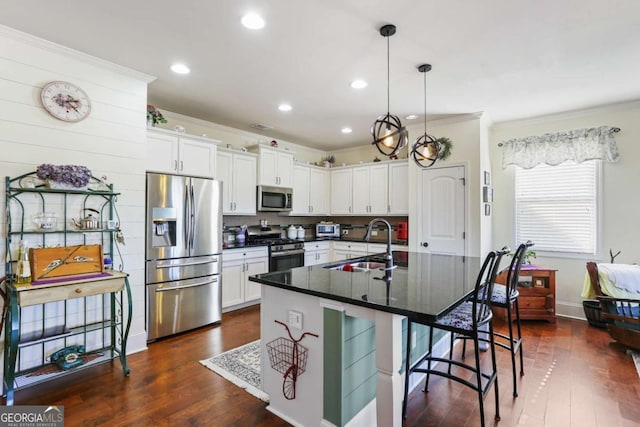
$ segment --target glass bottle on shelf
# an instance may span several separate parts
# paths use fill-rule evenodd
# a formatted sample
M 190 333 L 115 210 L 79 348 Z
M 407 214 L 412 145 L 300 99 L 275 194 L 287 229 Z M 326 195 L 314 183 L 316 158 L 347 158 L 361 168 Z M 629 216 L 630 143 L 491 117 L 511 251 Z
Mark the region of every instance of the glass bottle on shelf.
M 16 282 L 20 284 L 29 283 L 31 282 L 31 274 L 28 253 L 28 249 L 27 242 L 21 241 L 20 243 L 18 256 L 17 267 Z

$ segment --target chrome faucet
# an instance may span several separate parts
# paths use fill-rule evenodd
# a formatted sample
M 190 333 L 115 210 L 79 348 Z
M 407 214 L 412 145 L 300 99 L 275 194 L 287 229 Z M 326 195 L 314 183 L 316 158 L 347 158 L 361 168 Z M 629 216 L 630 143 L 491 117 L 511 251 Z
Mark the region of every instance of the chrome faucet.
M 385 224 L 387 228 L 388 232 L 387 239 L 387 246 L 385 258 L 386 262 L 386 266 L 385 270 L 389 271 L 394 268 L 392 252 L 391 248 L 391 244 L 392 228 L 389 222 L 382 218 L 374 218 L 369 224 L 365 235 L 364 240 L 368 242 L 371 236 L 374 224 L 379 222 Z

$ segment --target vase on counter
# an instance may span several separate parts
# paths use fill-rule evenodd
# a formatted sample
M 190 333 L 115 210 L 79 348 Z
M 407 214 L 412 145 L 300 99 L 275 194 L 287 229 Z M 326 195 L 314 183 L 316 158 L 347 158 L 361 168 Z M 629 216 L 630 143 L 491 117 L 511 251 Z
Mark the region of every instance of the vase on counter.
M 147 122 L 147 128 L 153 128 L 155 126 L 153 120 L 154 119 L 148 119 Z

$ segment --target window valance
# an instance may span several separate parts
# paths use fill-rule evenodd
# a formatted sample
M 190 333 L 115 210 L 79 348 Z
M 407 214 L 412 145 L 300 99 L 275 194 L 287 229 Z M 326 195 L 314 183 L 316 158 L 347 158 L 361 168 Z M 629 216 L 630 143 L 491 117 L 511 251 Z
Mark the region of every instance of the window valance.
M 505 168 L 510 165 L 516 165 L 528 170 L 542 163 L 554 166 L 570 160 L 580 163 L 587 160 L 598 159 L 609 162 L 617 162 L 619 155 L 614 136 L 620 129 L 608 126 L 602 126 L 595 128 L 588 128 L 521 138 L 512 139 L 499 144 L 503 149 L 502 167 Z

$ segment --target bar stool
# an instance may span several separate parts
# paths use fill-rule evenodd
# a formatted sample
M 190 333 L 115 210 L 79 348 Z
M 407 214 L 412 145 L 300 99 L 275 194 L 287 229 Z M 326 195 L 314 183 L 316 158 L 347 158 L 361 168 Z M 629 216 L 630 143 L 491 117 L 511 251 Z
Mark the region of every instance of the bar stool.
M 464 302 L 440 319 L 433 322 L 418 322 L 430 326 L 429 339 L 429 348 L 427 354 L 411 366 L 411 339 L 407 340 L 405 367 L 405 383 L 403 407 L 403 416 L 406 417 L 409 377 L 414 372 L 426 373 L 425 387 L 423 391 L 427 393 L 430 375 L 436 375 L 451 379 L 471 388 L 477 392 L 481 417 L 481 425 L 484 427 L 484 397 L 493 385 L 495 394 L 495 419 L 499 421 L 499 397 L 493 329 L 491 321 L 492 317 L 490 302 L 493 287 L 501 259 L 509 250 L 492 251 L 486 257 L 479 272 L 472 297 Z M 469 339 L 474 342 L 475 365 L 466 364 L 453 359 L 452 349 L 454 340 L 459 338 Z M 432 354 L 433 344 L 433 332 L 436 328 L 451 332 L 449 357 L 436 357 Z M 491 358 L 491 372 L 485 372 L 481 371 L 479 342 L 489 342 Z M 451 373 L 452 364 L 474 373 L 475 381 L 465 379 Z M 432 369 L 432 361 L 448 365 L 446 370 Z M 413 321 L 409 318 L 408 325 L 408 337 L 411 337 L 411 326 Z M 426 361 L 427 365 L 426 369 L 419 366 Z M 488 326 L 489 331 L 483 330 L 484 325 Z
M 493 293 L 491 299 L 492 306 L 506 309 L 509 335 L 494 332 L 495 345 L 510 351 L 512 364 L 513 390 L 513 396 L 517 398 L 516 355 L 519 351 L 520 363 L 520 376 L 524 376 L 523 363 L 522 338 L 519 308 L 519 296 L 518 287 L 519 275 L 523 257 L 527 250 L 535 244 L 529 241 L 519 245 L 512 258 L 507 275 L 505 285 L 499 284 L 494 285 Z M 515 314 L 517 329 L 517 336 L 514 336 L 512 317 L 512 313 Z

